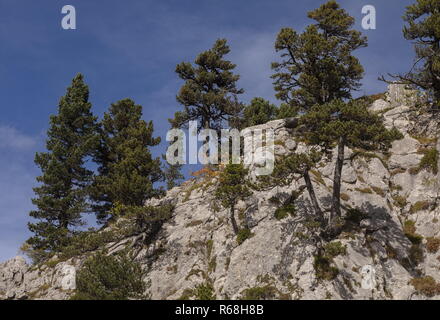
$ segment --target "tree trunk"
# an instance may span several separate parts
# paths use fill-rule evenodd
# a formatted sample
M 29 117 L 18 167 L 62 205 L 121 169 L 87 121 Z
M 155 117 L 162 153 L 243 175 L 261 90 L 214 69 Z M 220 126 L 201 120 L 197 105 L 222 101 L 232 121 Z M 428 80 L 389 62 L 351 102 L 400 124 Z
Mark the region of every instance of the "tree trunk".
M 236 223 L 234 212 L 235 212 L 235 206 L 233 205 L 231 206 L 230 215 L 231 222 L 233 229 L 234 233 L 237 234 L 238 234 L 239 230 L 238 229 L 237 221 Z
M 334 217 L 337 216 L 341 216 L 340 202 L 341 184 L 342 172 L 344 161 L 345 138 L 342 137 L 339 139 L 338 146 L 337 156 L 334 173 L 333 186 L 332 205 L 328 223 L 329 227 L 330 226 Z
M 307 191 L 308 191 L 311 202 L 316 214 L 317 215 L 318 215 L 320 220 L 322 220 L 323 216 L 323 214 L 318 201 L 316 197 L 312 183 L 310 177 L 308 170 L 305 170 L 304 173 L 304 178 L 306 185 Z

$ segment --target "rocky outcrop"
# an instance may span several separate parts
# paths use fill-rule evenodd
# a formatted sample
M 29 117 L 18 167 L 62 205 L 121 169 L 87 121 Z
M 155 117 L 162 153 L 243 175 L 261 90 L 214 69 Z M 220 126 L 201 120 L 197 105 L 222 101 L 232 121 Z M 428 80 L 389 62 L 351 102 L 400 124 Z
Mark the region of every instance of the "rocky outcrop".
M 24 258 L 19 256 L 12 259 L 0 265 L 0 298 L 5 299 L 15 299 L 19 300 L 32 299 L 51 299 L 58 300 L 68 298 L 76 288 L 75 282 L 76 270 L 73 260 L 64 262 L 56 263 L 56 259 L 49 261 L 45 264 L 38 266 L 30 267 L 26 262 Z
M 193 289 L 202 284 L 209 284 L 218 299 L 241 299 L 256 291 L 263 292 L 266 298 L 281 299 L 420 299 L 428 298 L 411 284 L 412 278 L 430 276 L 440 283 L 440 253 L 426 243 L 440 236 L 438 176 L 426 169 L 410 170 L 418 167 L 423 156 L 423 150 L 436 147 L 436 122 L 415 107 L 419 97 L 415 98 L 407 89 L 392 84 L 385 100 L 377 100 L 371 107 L 373 111 L 383 114 L 387 127 L 396 126 L 404 135 L 404 139 L 394 142 L 388 154 L 368 153 L 347 149 L 343 174 L 342 196 L 345 219 L 344 232 L 329 244 L 340 251 L 329 260 L 328 272 L 320 267 L 313 232 L 314 214 L 302 178 L 287 187 L 278 186 L 270 189 L 256 191 L 245 201 L 240 202 L 236 210 L 236 215 L 241 228 L 250 229 L 249 233 L 238 242 L 229 220 L 229 211 L 222 208 L 214 197 L 217 179 L 215 174 L 191 180 L 169 191 L 163 199 L 151 199 L 146 205 L 157 206 L 171 203 L 176 204 L 172 216 L 162 227 L 149 244 L 138 248 L 137 258 L 148 271 L 145 281 L 148 285 L 148 294 L 154 299 L 195 298 Z M 65 299 L 75 290 L 75 270 L 80 264 L 81 257 L 63 262 L 30 267 L 19 257 L 0 265 L 0 299 Z M 277 120 L 258 127 L 262 129 L 272 128 L 275 132 L 275 153 L 280 156 L 305 150 L 306 146 L 295 138 L 295 122 L 291 120 Z M 312 176 L 318 198 L 324 205 L 329 203 L 335 160 L 323 161 Z M 276 214 L 288 201 L 294 190 L 299 195 L 294 203 L 295 212 L 282 216 Z M 110 244 L 110 248 L 124 248 L 132 239 L 126 239 L 120 243 Z M 265 165 L 257 163 L 251 168 L 251 176 L 256 166 Z M 416 235 L 421 242 L 414 241 Z

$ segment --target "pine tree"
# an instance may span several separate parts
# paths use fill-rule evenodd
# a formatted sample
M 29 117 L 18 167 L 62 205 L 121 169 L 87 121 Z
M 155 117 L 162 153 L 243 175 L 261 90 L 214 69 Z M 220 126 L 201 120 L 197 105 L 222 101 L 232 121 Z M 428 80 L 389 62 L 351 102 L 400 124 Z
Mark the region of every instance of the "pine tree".
M 36 179 L 41 185 L 33 189 L 37 197 L 31 201 L 38 208 L 30 212 L 30 216 L 39 221 L 35 223 L 29 223 L 29 228 L 35 235 L 26 241 L 31 248 L 44 254 L 55 251 L 66 245 L 75 228 L 82 224 L 81 214 L 87 211 L 88 207 L 87 200 L 87 187 L 91 184 L 93 172 L 86 168 L 87 157 L 92 155 L 98 141 L 96 120 L 91 111 L 91 105 L 89 101 L 89 90 L 82 77 L 79 73 L 73 80 L 65 96 L 61 98 L 57 115 L 50 116 L 50 126 L 46 143 L 47 152 L 37 153 L 34 161 L 43 173 Z
M 165 163 L 162 168 L 165 181 L 166 181 L 167 189 L 169 190 L 179 185 L 184 178 L 184 176 L 181 172 L 182 165 L 180 164 L 173 164 Z M 166 156 L 162 156 L 163 160 L 166 161 Z
M 238 114 L 243 108 L 242 104 L 238 102 L 237 95 L 244 93 L 243 89 L 238 89 L 236 84 L 239 79 L 238 75 L 233 74 L 233 69 L 237 66 L 229 61 L 223 59 L 231 51 L 225 39 L 220 39 L 215 42 L 213 48 L 199 54 L 195 61 L 195 67 L 190 63 L 183 62 L 176 67 L 176 72 L 185 82 L 181 88 L 177 96 L 177 101 L 183 106 L 184 110 L 175 113 L 174 119 L 168 119 L 174 128 L 181 128 L 186 126 L 189 121 L 198 120 L 198 129 L 209 128 L 219 130 L 224 122 Z
M 246 182 L 246 178 L 248 170 L 244 168 L 242 164 L 228 164 L 221 173 L 219 180 L 219 185 L 216 191 L 216 197 L 221 203 L 224 207 L 230 209 L 230 217 L 234 232 L 236 235 L 239 231 L 239 229 L 235 217 L 235 209 L 236 205 L 239 200 L 243 200 L 247 197 L 251 195 L 251 193 L 247 183 Z
M 160 138 L 153 138 L 153 123 L 142 120 L 142 107 L 129 99 L 124 99 L 112 105 L 101 122 L 101 143 L 100 148 L 95 157 L 99 167 L 91 192 L 92 198 L 95 202 L 94 209 L 100 222 L 105 222 L 111 214 L 110 209 L 123 205 L 126 209 L 142 207 L 147 199 L 159 195 L 162 191 L 155 188 L 154 183 L 162 179 L 162 175 L 159 158 L 153 158 L 149 148 L 160 143 Z
M 351 91 L 359 88 L 361 79 L 364 71 L 358 59 L 352 55 L 353 50 L 367 46 L 367 40 L 358 31 L 351 29 L 354 23 L 354 19 L 334 1 L 330 1 L 315 10 L 308 13 L 308 17 L 314 19 L 316 23 L 308 26 L 304 32 L 300 34 L 290 28 L 283 28 L 278 34 L 275 45 L 276 52 L 281 52 L 282 61 L 273 63 L 272 68 L 276 72 L 273 76 L 277 98 L 293 106 L 306 110 L 316 104 L 323 104 L 336 99 L 346 99 L 351 98 Z
M 276 118 L 277 112 L 278 110 L 276 106 L 268 101 L 262 98 L 257 97 L 252 99 L 249 105 L 244 108 L 242 124 L 241 127 L 244 128 L 264 124 Z
M 278 107 L 277 114 L 277 119 L 283 119 L 297 117 L 299 108 L 290 104 L 284 103 L 283 102 L 279 108 Z
M 440 106 L 440 2 L 437 0 L 417 0 L 415 4 L 408 6 L 405 14 L 403 18 L 407 24 L 403 30 L 405 39 L 415 42 L 416 60 L 412 68 L 407 74 L 401 75 L 390 75 L 395 79 L 406 84 L 412 84 L 425 90 L 432 96 L 434 105 Z M 386 81 L 384 77 L 380 79 Z
M 145 272 L 138 261 L 134 261 L 128 252 L 123 251 L 114 256 L 99 252 L 86 260 L 76 276 L 77 288 L 75 295 L 70 300 L 111 300 L 146 299 L 149 297 L 145 293 L 146 289 L 146 285 L 144 281 Z
M 369 111 L 365 102 L 361 100 L 345 103 L 340 100 L 334 100 L 333 102 L 322 105 L 316 105 L 307 113 L 302 116 L 300 120 L 300 125 L 302 128 L 305 140 L 311 145 L 318 147 L 324 152 L 331 153 L 335 145 L 337 145 L 335 169 L 333 180 L 333 190 L 331 208 L 328 225 L 331 232 L 334 232 L 333 227 L 334 217 L 341 217 L 341 206 L 340 201 L 342 172 L 345 158 L 345 148 L 358 148 L 367 151 L 387 151 L 391 146 L 392 141 L 404 137 L 394 128 L 390 130 L 386 129 L 380 116 Z

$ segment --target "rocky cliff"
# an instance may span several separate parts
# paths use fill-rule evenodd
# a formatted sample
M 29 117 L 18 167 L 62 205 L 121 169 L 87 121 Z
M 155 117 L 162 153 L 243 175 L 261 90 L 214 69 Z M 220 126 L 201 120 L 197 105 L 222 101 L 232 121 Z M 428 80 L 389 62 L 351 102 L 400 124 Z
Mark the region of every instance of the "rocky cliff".
M 396 126 L 405 137 L 395 142 L 387 154 L 367 153 L 357 150 L 347 150 L 343 174 L 342 196 L 345 218 L 344 232 L 327 246 L 334 253 L 321 265 L 311 233 L 313 229 L 313 214 L 302 178 L 288 187 L 279 186 L 269 190 L 256 191 L 245 201 L 239 203 L 236 214 L 241 227 L 246 226 L 250 231 L 238 241 L 229 221 L 229 211 L 222 208 L 214 199 L 217 177 L 213 175 L 201 176 L 169 191 L 164 198 L 150 200 L 146 205 L 157 206 L 171 203 L 176 205 L 172 215 L 148 243 L 138 247 L 137 258 L 148 271 L 145 281 L 152 299 L 196 298 L 195 288 L 205 285 L 219 299 L 263 298 L 270 299 L 423 299 L 440 297 L 440 235 L 439 180 L 436 171 L 437 164 L 427 163 L 430 150 L 439 149 L 437 121 L 422 107 L 423 97 L 398 85 L 392 85 L 387 94 L 372 103 L 371 110 L 382 114 L 388 127 Z M 54 261 L 38 266 L 28 266 L 23 258 L 17 257 L 0 265 L 0 299 L 64 299 L 69 297 L 75 289 L 75 272 L 81 265 L 82 257 L 75 257 L 63 262 Z M 305 146 L 296 140 L 292 123 L 286 120 L 277 120 L 258 127 L 275 129 L 275 151 L 278 156 L 304 150 Z M 318 198 L 324 203 L 328 202 L 331 191 L 334 161 L 323 162 L 312 174 Z M 139 234 L 108 245 L 110 252 L 115 252 L 139 239 Z M 293 191 L 298 192 L 293 211 L 286 214 L 281 210 Z

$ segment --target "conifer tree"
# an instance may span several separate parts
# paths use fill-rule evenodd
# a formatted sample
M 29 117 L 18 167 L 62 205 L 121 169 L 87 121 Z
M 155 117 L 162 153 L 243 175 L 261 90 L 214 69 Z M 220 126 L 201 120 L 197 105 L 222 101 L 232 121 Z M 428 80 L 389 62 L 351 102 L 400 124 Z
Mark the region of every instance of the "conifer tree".
M 109 255 L 105 252 L 99 252 L 87 259 L 82 267 L 76 275 L 77 289 L 75 294 L 70 300 L 123 300 L 136 299 L 143 300 L 149 298 L 145 293 L 146 289 L 146 285 L 144 281 L 145 273 L 140 263 L 134 260 L 129 253 L 124 250 L 116 255 Z
M 230 209 L 230 217 L 233 228 L 234 233 L 237 234 L 239 230 L 235 217 L 235 209 L 236 205 L 239 200 L 243 200 L 247 197 L 251 195 L 251 193 L 247 183 L 246 182 L 246 178 L 248 170 L 244 168 L 242 164 L 228 164 L 220 174 L 219 182 L 219 186 L 216 191 L 216 197 L 221 203 L 224 207 Z
M 386 129 L 380 116 L 369 111 L 365 102 L 361 100 L 345 103 L 340 100 L 334 100 L 333 102 L 322 105 L 316 105 L 307 113 L 302 116 L 300 120 L 300 125 L 302 128 L 305 140 L 311 145 L 318 147 L 324 152 L 331 153 L 335 145 L 337 145 L 336 158 L 333 180 L 332 200 L 330 213 L 328 221 L 329 231 L 334 233 L 333 218 L 341 216 L 341 205 L 340 201 L 342 172 L 345 159 L 345 147 L 356 148 L 367 151 L 387 151 L 391 146 L 392 141 L 404 137 L 394 128 L 390 130 Z
M 243 121 L 242 126 L 243 128 L 248 127 L 264 124 L 270 121 L 275 119 L 277 114 L 277 107 L 273 104 L 262 98 L 258 97 L 252 99 L 249 105 L 244 108 L 243 116 Z
M 352 55 L 353 50 L 367 46 L 367 40 L 359 31 L 353 30 L 354 19 L 334 1 L 329 1 L 317 9 L 308 13 L 309 18 L 314 19 L 316 23 L 309 25 L 303 33 L 299 34 L 291 28 L 284 28 L 279 32 L 275 44 L 276 51 L 281 53 L 282 61 L 273 63 L 272 68 L 275 72 L 273 76 L 277 98 L 293 106 L 306 110 L 316 104 L 323 104 L 336 99 L 346 99 L 351 98 L 351 91 L 359 88 L 361 79 L 364 71 L 358 59 Z
M 36 179 L 41 185 L 33 189 L 36 195 L 32 202 L 37 208 L 29 214 L 38 221 L 29 223 L 29 230 L 35 234 L 26 242 L 34 250 L 39 251 L 42 255 L 57 250 L 66 245 L 75 228 L 82 224 L 81 214 L 88 210 L 87 197 L 87 187 L 91 184 L 93 173 L 86 166 L 87 157 L 91 156 L 98 143 L 96 119 L 92 113 L 89 98 L 89 90 L 83 79 L 83 75 L 79 74 L 73 79 L 71 86 L 67 90 L 66 95 L 61 98 L 59 103 L 58 114 L 50 117 L 50 126 L 46 143 L 47 152 L 37 153 L 34 161 L 43 173 Z
M 282 103 L 278 109 L 277 110 L 277 119 L 283 119 L 297 117 L 299 108 L 296 106 L 291 105 L 293 104 Z
M 211 49 L 203 52 L 196 58 L 194 67 L 191 63 L 184 62 L 176 66 L 176 72 L 185 83 L 181 88 L 177 96 L 177 101 L 184 107 L 183 111 L 176 112 L 174 118 L 169 120 L 174 128 L 181 128 L 186 126 L 190 120 L 198 120 L 198 129 L 207 128 L 218 130 L 221 128 L 223 122 L 239 114 L 243 107 L 236 96 L 243 93 L 243 89 L 237 88 L 237 82 L 240 76 L 233 74 L 236 65 L 223 58 L 231 51 L 225 39 L 218 39 Z
M 129 99 L 125 99 L 113 104 L 105 114 L 101 124 L 101 145 L 95 157 L 99 166 L 98 170 L 99 174 L 96 177 L 91 190 L 92 198 L 95 202 L 94 209 L 100 222 L 105 222 L 111 214 L 110 210 L 118 206 L 123 206 L 126 210 L 142 207 L 147 199 L 159 195 L 162 191 L 154 187 L 154 183 L 163 179 L 159 158 L 153 158 L 149 148 L 160 143 L 160 138 L 153 138 L 153 123 L 142 120 L 142 107 Z
M 169 190 L 179 185 L 184 178 L 184 176 L 181 172 L 182 165 L 180 164 L 173 164 L 165 163 L 162 168 L 164 177 L 167 187 L 168 191 Z M 163 160 L 166 161 L 166 156 L 162 156 Z
M 427 91 L 432 97 L 433 102 L 438 108 L 440 105 L 440 2 L 437 0 L 417 0 L 415 4 L 408 6 L 405 14 L 403 18 L 407 24 L 403 30 L 405 39 L 415 42 L 416 60 L 413 66 L 408 73 L 399 75 L 392 75 L 392 77 L 403 83 L 414 85 Z M 380 78 L 386 81 L 384 77 Z

